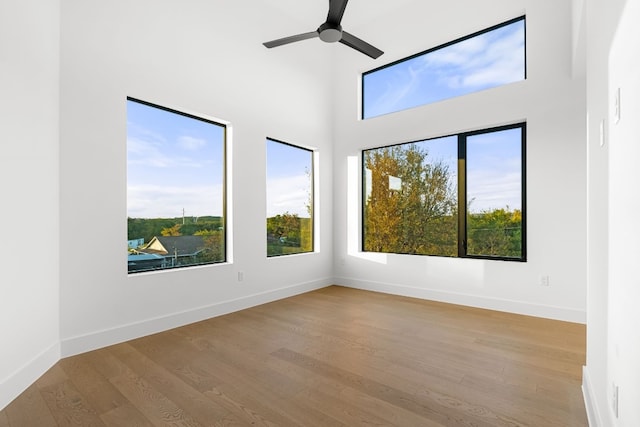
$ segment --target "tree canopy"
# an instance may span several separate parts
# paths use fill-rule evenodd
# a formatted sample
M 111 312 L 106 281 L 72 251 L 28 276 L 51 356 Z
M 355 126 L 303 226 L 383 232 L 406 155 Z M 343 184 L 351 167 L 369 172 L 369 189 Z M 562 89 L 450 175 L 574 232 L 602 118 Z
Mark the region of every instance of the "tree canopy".
M 365 168 L 370 171 L 370 192 L 365 200 L 364 239 L 364 247 L 366 251 L 453 256 L 457 254 L 457 201 L 455 188 L 448 165 L 441 161 L 429 161 L 427 150 L 414 143 L 366 151 L 364 160 Z
M 426 147 L 417 143 L 412 143 L 364 151 L 364 160 L 366 172 L 365 183 L 363 250 L 388 253 L 457 256 L 459 235 L 457 174 L 445 162 L 430 157 Z M 474 213 L 466 213 L 466 236 L 462 237 L 467 246 L 466 255 L 476 256 L 520 257 L 522 253 L 522 212 L 505 207 Z

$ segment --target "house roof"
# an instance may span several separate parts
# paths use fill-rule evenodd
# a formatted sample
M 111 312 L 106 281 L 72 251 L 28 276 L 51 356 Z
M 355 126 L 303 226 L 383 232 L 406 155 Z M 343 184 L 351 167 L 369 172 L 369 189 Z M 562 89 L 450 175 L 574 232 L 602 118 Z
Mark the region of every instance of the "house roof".
M 204 237 L 200 236 L 155 236 L 140 252 L 152 254 L 170 255 L 171 256 L 175 255 L 177 250 L 177 256 L 186 256 L 195 255 L 202 251 L 205 247 Z
M 143 253 L 141 254 L 128 254 L 128 262 L 145 261 L 159 260 L 163 260 L 165 258 L 157 254 L 151 253 Z

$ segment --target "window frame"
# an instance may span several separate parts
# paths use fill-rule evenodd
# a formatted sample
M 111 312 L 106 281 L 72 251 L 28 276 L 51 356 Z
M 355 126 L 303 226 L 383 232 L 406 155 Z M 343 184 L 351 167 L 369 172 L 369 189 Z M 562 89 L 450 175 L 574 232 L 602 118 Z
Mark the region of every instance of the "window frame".
M 360 120 L 366 120 L 414 108 L 426 105 L 430 105 L 432 102 L 427 103 L 416 106 L 388 112 L 369 117 L 365 117 L 365 94 L 366 90 L 365 79 L 366 76 L 396 65 L 439 50 L 498 29 L 523 20 L 524 30 L 524 72 L 523 81 L 527 79 L 527 42 L 526 19 L 526 13 L 519 16 L 464 36 L 397 60 L 362 73 L 360 80 L 361 89 L 360 92 Z M 459 96 L 464 96 L 478 91 L 473 91 Z M 441 99 L 446 100 L 457 96 Z
M 526 181 L 526 148 L 527 126 L 526 122 L 515 123 L 470 131 L 399 143 L 365 149 L 361 151 L 361 217 L 361 238 L 360 247 L 362 252 L 373 252 L 365 250 L 366 199 L 367 185 L 365 157 L 365 152 L 385 148 L 450 137 L 457 137 L 457 150 L 458 154 L 457 167 L 457 200 L 458 204 L 457 233 L 457 255 L 451 258 L 462 258 L 507 261 L 527 262 L 527 234 Z M 468 220 L 467 201 L 467 158 L 466 153 L 467 137 L 515 129 L 521 129 L 520 155 L 521 159 L 520 179 L 521 199 L 521 252 L 520 257 L 494 256 L 488 255 L 471 255 L 467 253 L 467 224 Z M 446 255 L 428 254 L 415 254 L 392 252 L 381 252 L 390 254 L 447 257 Z
M 223 264 L 229 262 L 228 246 L 229 234 L 228 208 L 228 202 L 227 198 L 228 194 L 227 184 L 228 180 L 228 142 L 229 132 L 228 123 L 223 122 L 189 113 L 130 96 L 126 96 L 126 102 L 134 102 L 149 107 L 154 108 L 195 120 L 217 126 L 222 128 L 222 190 L 221 195 L 222 199 L 221 214 L 222 227 L 223 227 L 222 239 L 223 255 L 222 260 L 196 263 L 191 264 L 157 268 L 153 268 L 135 271 L 128 271 L 128 275 L 132 275 L 144 273 L 170 271 L 194 267 L 198 267 Z M 127 207 L 128 205 L 128 189 L 127 191 Z M 128 168 L 128 159 L 127 161 L 127 170 Z M 127 179 L 127 188 L 128 186 L 128 177 Z M 127 219 L 129 217 L 127 211 Z
M 311 246 L 310 250 L 298 252 L 277 254 L 269 254 L 268 247 L 266 249 L 266 254 L 267 258 L 276 258 L 293 255 L 300 255 L 314 253 L 316 248 L 315 241 L 315 201 L 315 156 L 316 150 L 287 142 L 271 137 L 266 137 L 265 142 L 271 141 L 280 144 L 309 152 L 311 160 L 310 163 L 310 190 L 310 200 L 311 204 L 310 209 L 310 230 Z M 265 159 L 267 158 L 268 154 L 267 150 L 269 146 L 265 145 Z M 265 179 L 265 191 L 267 188 L 269 180 Z M 266 221 L 269 217 L 265 217 L 265 228 L 266 226 Z

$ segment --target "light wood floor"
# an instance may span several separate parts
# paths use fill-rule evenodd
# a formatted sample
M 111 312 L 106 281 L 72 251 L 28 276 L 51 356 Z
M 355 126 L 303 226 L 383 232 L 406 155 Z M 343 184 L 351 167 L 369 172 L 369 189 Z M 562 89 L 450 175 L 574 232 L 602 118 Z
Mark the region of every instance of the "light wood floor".
M 481 427 L 510 426 L 587 426 L 581 387 L 581 368 L 585 361 L 585 325 L 580 325 L 343 288 L 335 286 L 62 360 L 0 413 L 0 427 L 97 426 L 476 426 Z

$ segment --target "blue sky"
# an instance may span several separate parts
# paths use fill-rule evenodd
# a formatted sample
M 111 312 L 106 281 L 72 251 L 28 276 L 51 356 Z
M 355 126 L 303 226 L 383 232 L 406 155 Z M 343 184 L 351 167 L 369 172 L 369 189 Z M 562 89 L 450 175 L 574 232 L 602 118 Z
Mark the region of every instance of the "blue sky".
M 469 212 L 478 212 L 500 208 L 521 209 L 522 194 L 521 129 L 517 128 L 503 131 L 467 136 L 467 197 L 470 204 Z
M 363 109 L 365 119 L 474 92 L 525 79 L 525 70 L 524 19 L 513 23 L 397 64 L 366 74 L 363 79 L 364 104 Z
M 365 75 L 363 79 L 364 104 L 363 109 L 365 119 L 422 105 L 522 80 L 525 78 L 525 24 L 523 19 L 501 27 Z M 520 128 L 498 132 L 469 136 L 467 142 L 467 194 L 471 213 L 499 208 L 521 209 L 521 151 Z M 447 137 L 417 143 L 429 151 L 429 159 L 444 161 L 454 173 L 457 169 L 457 145 L 455 137 Z
M 457 144 L 457 136 L 450 136 L 420 141 L 414 143 L 421 149 L 428 152 L 427 161 L 429 163 L 441 162 L 447 165 L 450 173 L 450 185 L 455 193 L 457 186 L 457 161 L 458 157 Z M 365 200 L 368 199 L 369 195 L 372 190 L 371 176 L 369 172 L 365 172 L 366 176 L 365 180 L 366 188 Z
M 184 210 L 186 216 L 222 215 L 223 202 L 223 155 L 224 127 L 129 100 L 127 104 L 127 216 L 140 218 L 179 217 Z M 267 217 L 287 212 L 297 214 L 301 217 L 308 217 L 307 205 L 311 188 L 310 174 L 312 170 L 313 152 L 267 139 Z
M 160 109 L 129 100 L 127 104 L 127 154 L 128 158 L 127 181 L 127 213 L 128 217 L 148 218 L 181 216 L 184 208 L 186 216 L 222 215 L 223 200 L 224 127 Z
M 311 188 L 311 176 L 313 160 L 313 153 L 308 150 L 267 139 L 266 143 L 267 171 L 266 181 L 267 201 L 267 218 L 287 212 L 303 217 L 309 217 L 306 205 L 308 204 Z
M 224 127 L 128 100 L 127 118 L 128 188 L 128 217 L 181 217 L 183 208 L 186 216 L 221 215 L 223 203 L 223 153 Z M 472 212 L 502 208 L 521 209 L 521 159 L 520 128 L 469 136 L 467 140 L 467 170 L 468 194 Z M 311 189 L 310 173 L 314 154 L 308 150 L 266 139 L 267 161 L 266 192 L 267 198 L 267 217 L 288 212 L 308 217 L 307 206 Z M 417 142 L 428 150 L 431 161 L 441 161 L 448 165 L 452 175 L 452 188 L 456 186 L 457 156 L 457 136 Z
M 471 202 L 469 210 L 473 213 L 509 207 L 509 209 L 521 209 L 522 190 L 521 135 L 521 128 L 500 131 L 467 136 L 467 201 Z M 418 146 L 428 152 L 427 161 L 431 163 L 441 162 L 449 167 L 451 188 L 456 192 L 457 184 L 458 158 L 457 135 L 415 142 Z M 365 200 L 371 190 L 371 176 L 367 172 Z
M 221 215 L 223 208 L 224 127 L 129 100 L 127 104 L 127 145 L 128 165 L 127 188 L 127 211 L 129 217 L 179 217 L 184 212 L 186 216 Z M 364 107 L 365 117 L 372 117 L 524 79 L 524 20 L 520 21 L 366 75 L 363 82 L 365 90 Z M 484 134 L 470 138 L 468 155 L 469 197 L 474 199 L 471 207 L 473 211 L 503 207 L 520 208 L 520 166 L 519 144 L 504 142 L 508 136 L 492 136 L 493 140 Z M 306 217 L 311 182 L 309 176 L 313 161 L 311 152 L 267 139 L 267 217 L 287 212 Z M 456 171 L 456 145 L 443 138 L 425 142 L 432 158 L 446 161 L 452 171 Z

